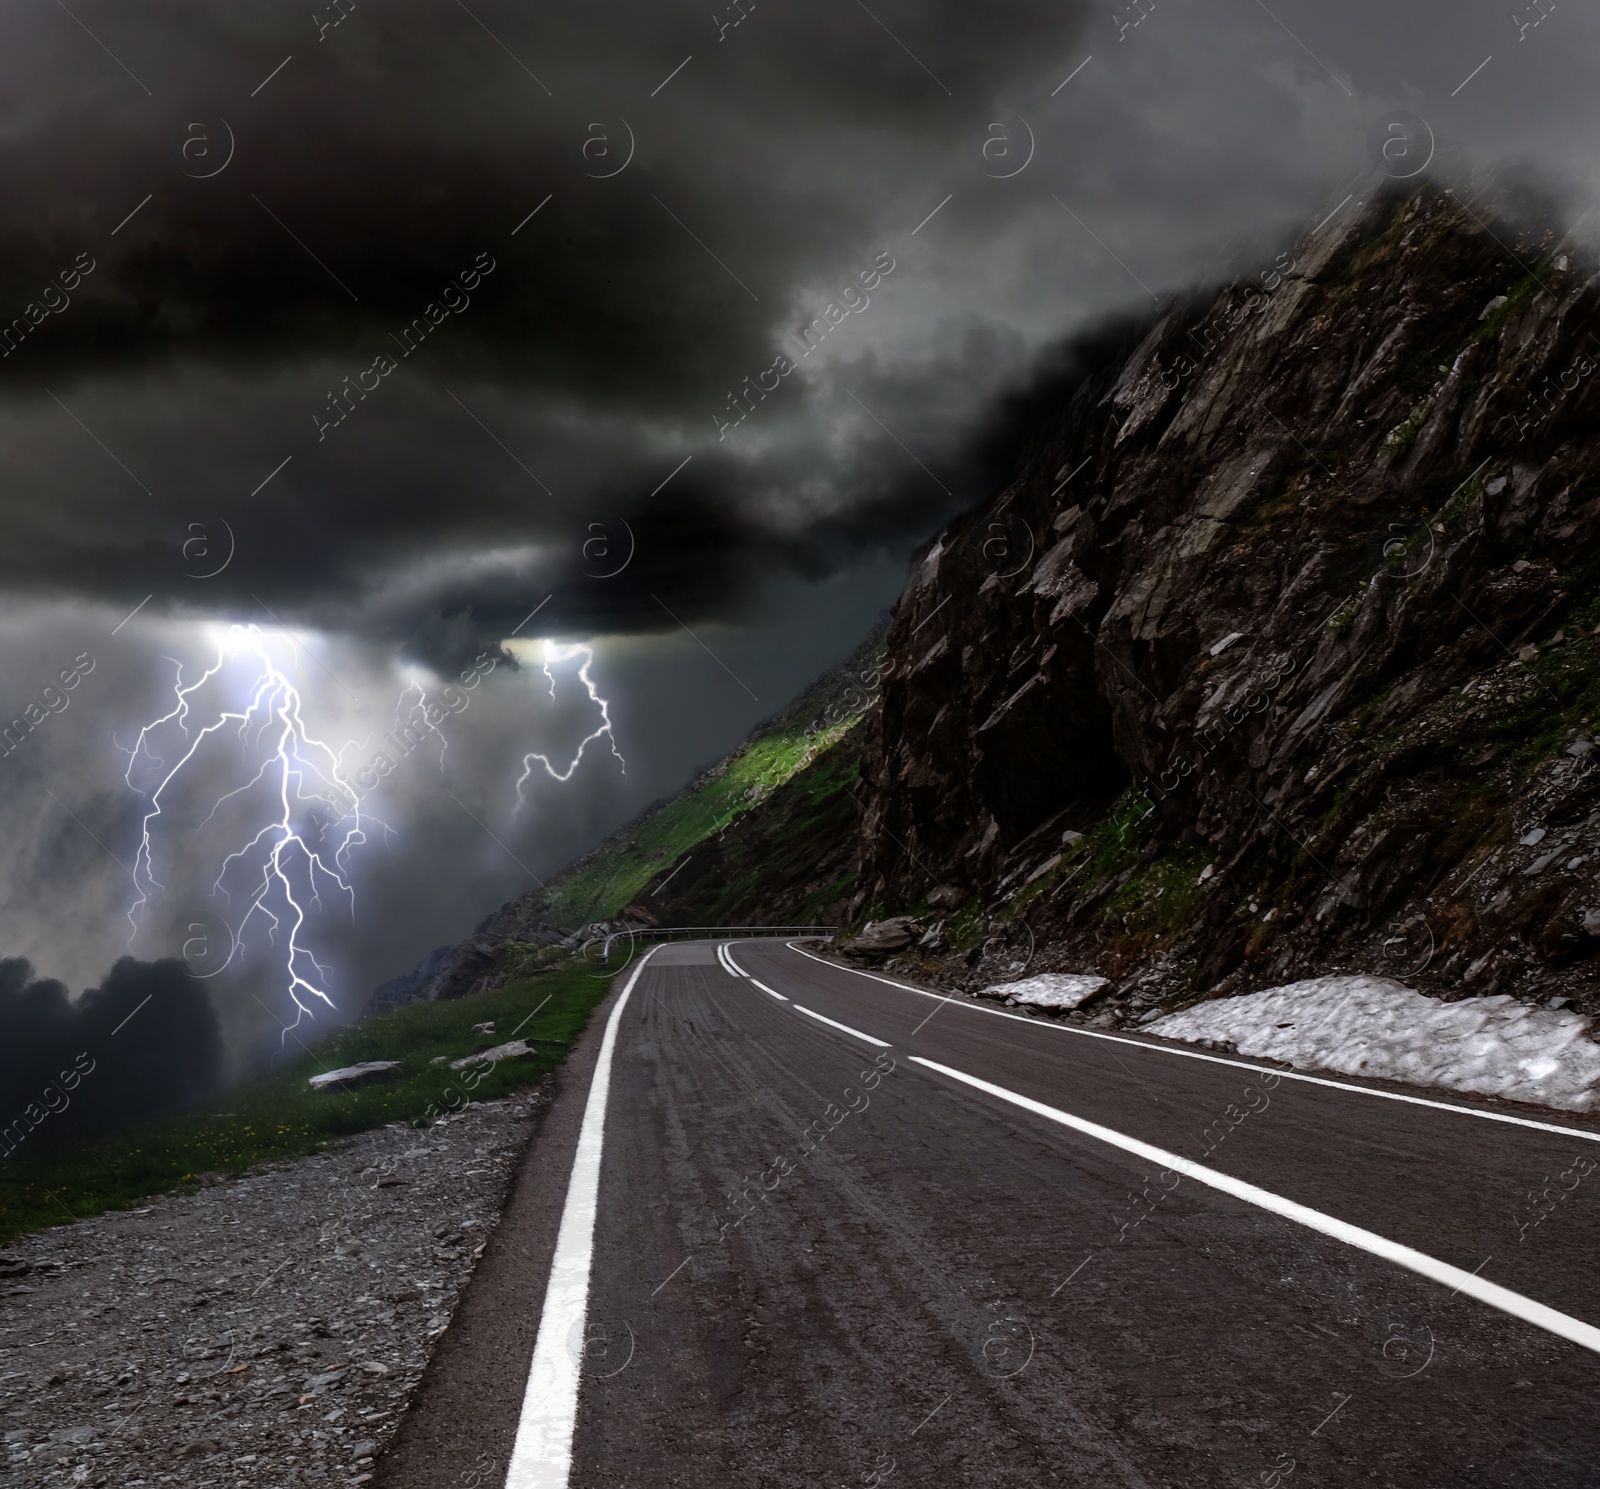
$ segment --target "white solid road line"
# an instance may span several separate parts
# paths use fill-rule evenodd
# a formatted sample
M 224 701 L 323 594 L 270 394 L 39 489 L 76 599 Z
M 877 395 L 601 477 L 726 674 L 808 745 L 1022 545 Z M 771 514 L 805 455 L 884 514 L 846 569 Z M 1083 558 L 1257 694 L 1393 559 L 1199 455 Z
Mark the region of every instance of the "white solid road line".
M 755 987 L 780 1001 L 791 1001 L 783 995 L 778 993 L 770 987 L 751 976 L 750 975 L 749 979 Z
M 612 1060 L 620 1017 L 639 977 L 656 948 L 651 948 L 634 968 L 608 1019 L 582 1120 L 517 1431 L 505 1481 L 506 1489 L 566 1489 L 569 1481 L 581 1372 L 582 1351 L 592 1260 L 605 1121 Z
M 1418 1251 L 1155 1146 L 922 1057 L 911 1056 L 916 1063 L 1174 1172 L 1394 1263 L 1599 1354 L 1600 1328 Z
M 889 1047 L 888 1042 L 874 1037 L 815 1012 L 797 1003 L 793 1003 L 794 1009 L 814 1019 L 876 1046 L 885 1048 Z
M 717 943 L 717 954 L 719 961 L 730 974 L 736 977 L 746 977 L 750 976 L 733 960 L 731 949 L 727 943 Z
M 1151 1053 L 1197 1060 L 1374 1097 L 1530 1128 L 1600 1143 L 1600 1131 L 1586 1130 L 1490 1110 L 1479 1109 L 1372 1088 L 1266 1065 L 1157 1044 L 1098 1031 L 1054 1023 L 1048 1023 L 933 992 L 821 958 L 790 941 L 785 947 L 835 970 L 847 972 L 941 1002 L 953 1001 L 958 1008 L 1029 1024 L 1036 1029 L 1121 1043 Z

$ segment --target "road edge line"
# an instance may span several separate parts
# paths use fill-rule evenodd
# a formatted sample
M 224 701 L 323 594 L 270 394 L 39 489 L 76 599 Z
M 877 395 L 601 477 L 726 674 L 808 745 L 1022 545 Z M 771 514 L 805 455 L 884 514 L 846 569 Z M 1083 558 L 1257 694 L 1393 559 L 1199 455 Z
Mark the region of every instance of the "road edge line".
M 583 1331 L 593 1256 L 599 1183 L 611 1066 L 620 1018 L 644 966 L 659 947 L 653 947 L 637 962 L 608 1018 L 584 1110 L 514 1442 L 505 1481 L 506 1489 L 564 1489 L 569 1481 L 581 1375 L 581 1356 L 574 1357 L 568 1345 L 573 1330 Z
M 1398 1265 L 1600 1355 L 1600 1328 L 1414 1249 L 1158 1147 L 928 1059 L 910 1055 L 913 1062 L 1072 1129 L 1234 1197 Z

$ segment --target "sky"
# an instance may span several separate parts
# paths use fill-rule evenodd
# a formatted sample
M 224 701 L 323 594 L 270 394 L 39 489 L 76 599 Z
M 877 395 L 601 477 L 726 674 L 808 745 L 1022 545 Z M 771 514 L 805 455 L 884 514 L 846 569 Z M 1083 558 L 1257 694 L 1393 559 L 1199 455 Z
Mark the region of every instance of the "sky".
M 533 6 L 501 0 L 330 0 L 320 9 L 244 1 L 17 0 L 0 21 L 0 715 L 26 724 L 0 740 L 0 955 L 101 999 L 116 959 L 185 955 L 204 983 L 235 1062 L 352 1015 L 372 989 L 675 789 L 857 644 L 902 587 L 913 548 L 1001 484 L 1008 401 L 1113 326 L 1153 314 L 1178 290 L 1269 266 L 1296 236 L 1384 180 L 1425 172 L 1470 195 L 1492 171 L 1535 185 L 1577 222 L 1593 202 L 1600 23 L 1579 8 L 1403 0 L 913 4 L 906 0 Z

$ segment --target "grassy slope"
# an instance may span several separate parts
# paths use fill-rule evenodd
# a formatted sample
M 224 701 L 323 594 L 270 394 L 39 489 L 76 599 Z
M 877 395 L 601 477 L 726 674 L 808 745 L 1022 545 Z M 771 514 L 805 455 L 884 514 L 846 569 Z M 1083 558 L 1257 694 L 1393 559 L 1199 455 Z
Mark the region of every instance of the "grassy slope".
M 152 1194 L 193 1188 L 208 1173 L 237 1174 L 260 1162 L 297 1157 L 320 1149 L 336 1138 L 400 1120 L 419 1122 L 473 1100 L 492 1099 L 539 1080 L 561 1062 L 616 973 L 564 958 L 557 968 L 476 996 L 440 1003 L 416 1003 L 360 1022 L 291 1057 L 269 1074 L 224 1092 L 217 1103 L 225 1111 L 194 1112 L 128 1128 L 106 1137 L 22 1149 L 0 1166 L 0 1243 L 30 1231 L 133 1204 Z M 402 1061 L 403 1069 L 385 1080 L 345 1093 L 311 1091 L 307 1078 L 326 1069 L 379 1059 Z M 536 1044 L 537 1057 L 499 1063 L 473 1084 L 473 1068 L 457 1071 L 428 1063 L 437 1054 L 455 1059 L 514 1035 Z M 472 1033 L 471 1025 L 493 1019 L 498 1030 L 492 1039 Z
M 710 775 L 607 844 L 596 855 L 553 879 L 543 897 L 555 924 L 574 925 L 611 916 L 627 905 L 661 868 L 757 804 L 843 736 L 852 720 L 844 720 L 808 737 L 802 726 L 779 726 L 750 742 L 741 753 L 711 770 Z
M 860 777 L 861 734 L 851 730 L 835 745 L 762 800 L 759 807 L 697 845 L 687 859 L 660 870 L 661 883 L 641 901 L 663 919 L 676 924 L 794 924 L 836 921 L 857 884 L 861 812 L 852 791 Z
M 839 742 L 866 712 L 871 699 L 860 678 L 871 671 L 883 648 L 876 635 L 848 662 L 811 687 L 770 724 L 758 728 L 744 744 L 666 804 L 651 810 L 551 880 L 539 897 L 542 917 L 557 925 L 572 926 L 616 915 L 656 876 L 685 853 L 764 801 Z

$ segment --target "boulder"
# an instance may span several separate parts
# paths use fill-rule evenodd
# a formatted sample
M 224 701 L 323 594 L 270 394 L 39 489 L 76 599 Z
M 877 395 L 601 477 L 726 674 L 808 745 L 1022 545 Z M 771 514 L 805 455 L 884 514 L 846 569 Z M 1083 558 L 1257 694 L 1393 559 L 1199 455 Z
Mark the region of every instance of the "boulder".
M 840 949 L 847 955 L 866 958 L 885 956 L 909 946 L 915 938 L 917 924 L 912 916 L 899 916 L 876 922 L 869 922 L 860 934 L 841 943 Z

